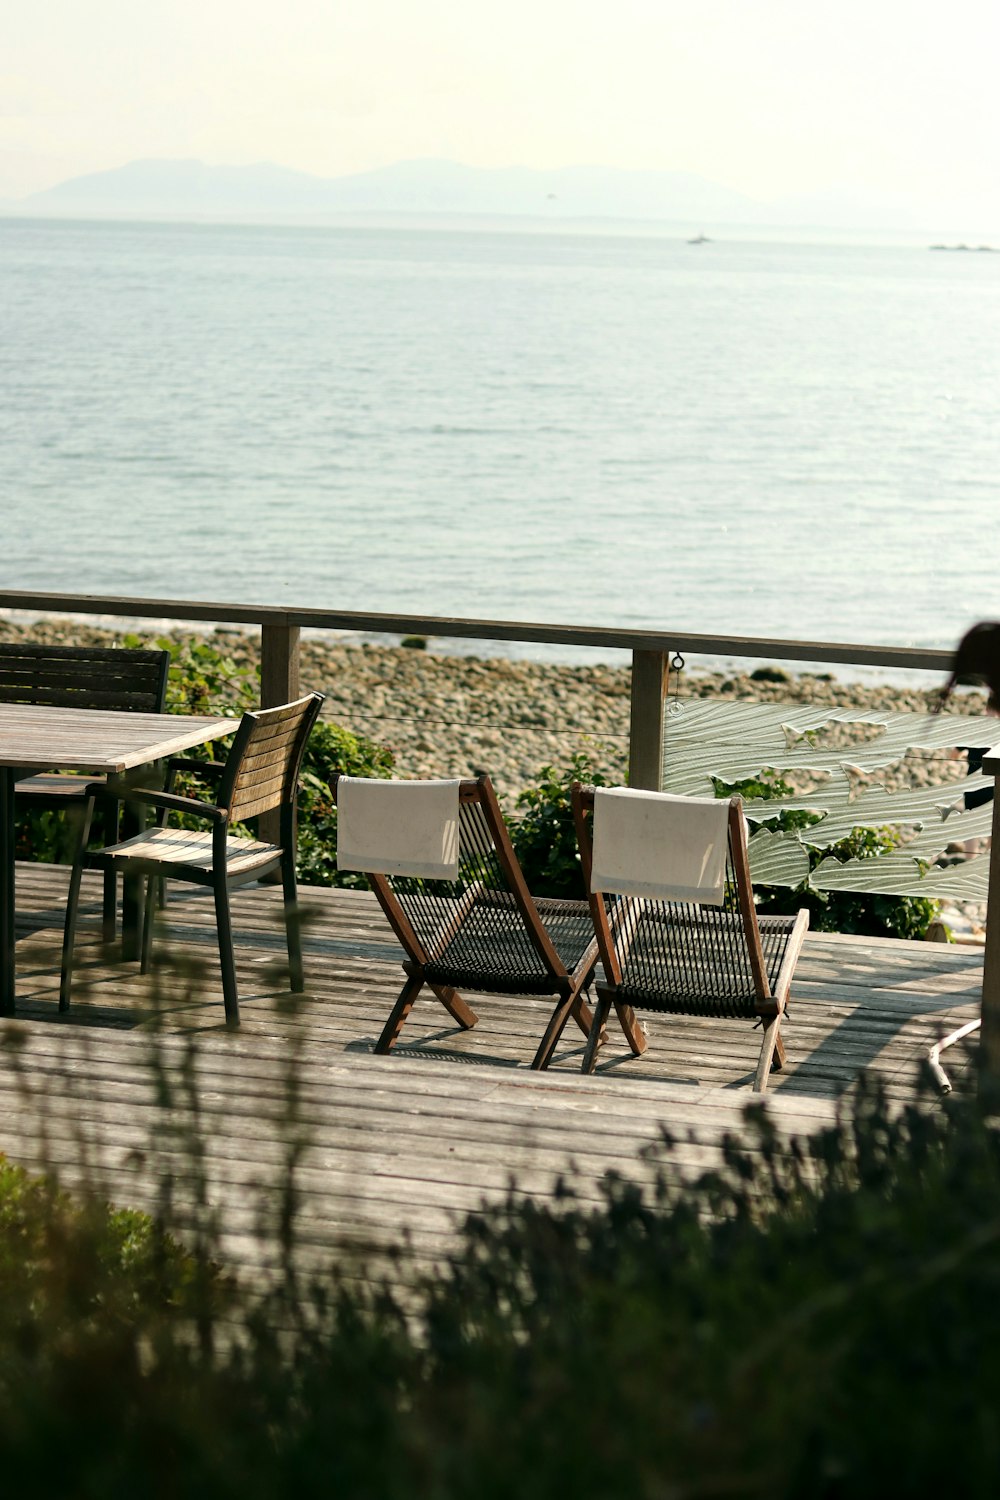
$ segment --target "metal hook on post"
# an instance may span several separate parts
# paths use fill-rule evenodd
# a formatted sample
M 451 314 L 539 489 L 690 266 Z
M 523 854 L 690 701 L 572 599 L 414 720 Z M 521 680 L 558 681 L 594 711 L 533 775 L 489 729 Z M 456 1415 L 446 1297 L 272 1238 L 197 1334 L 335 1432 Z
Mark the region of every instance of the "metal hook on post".
M 685 662 L 683 657 L 679 651 L 676 651 L 670 661 L 669 666 L 670 671 L 674 673 L 674 682 L 673 695 L 666 712 L 673 717 L 682 711 L 678 697 L 680 673 L 684 670 Z

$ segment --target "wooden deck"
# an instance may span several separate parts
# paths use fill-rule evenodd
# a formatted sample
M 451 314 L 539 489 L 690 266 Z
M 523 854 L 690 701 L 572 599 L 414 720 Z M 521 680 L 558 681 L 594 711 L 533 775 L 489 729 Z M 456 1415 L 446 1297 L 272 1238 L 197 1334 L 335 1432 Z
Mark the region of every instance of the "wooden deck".
M 760 1035 L 745 1025 L 649 1016 L 650 1049 L 636 1060 L 613 1025 L 593 1078 L 579 1075 L 583 1038 L 570 1023 L 550 1071 L 535 1075 L 528 1066 L 549 1011 L 547 1001 L 474 996 L 479 1026 L 461 1033 L 433 997 L 420 998 L 393 1056 L 374 1057 L 372 1048 L 401 982 L 398 949 L 372 897 L 361 893 L 307 889 L 306 997 L 294 1003 L 286 990 L 279 890 L 270 886 L 237 893 L 233 903 L 243 1023 L 239 1033 L 224 1029 L 211 899 L 177 887 L 159 929 L 161 963 L 152 977 L 105 960 L 98 943 L 99 885 L 85 882 L 74 1011 L 57 1016 L 58 960 L 67 872 L 45 866 L 18 866 L 18 1017 L 0 1027 L 0 1150 L 30 1166 L 48 1159 L 71 1180 L 86 1176 L 116 1202 L 155 1210 L 169 1196 L 183 1223 L 199 1212 L 199 1171 L 189 1143 L 195 1126 L 207 1145 L 202 1167 L 208 1211 L 217 1210 L 226 1258 L 248 1271 L 274 1259 L 279 1184 L 293 1143 L 303 1142 L 297 1168 L 302 1252 L 310 1261 L 352 1256 L 350 1275 L 368 1276 L 403 1238 L 416 1262 L 436 1261 L 452 1247 L 462 1215 L 504 1194 L 513 1178 L 524 1193 L 548 1198 L 562 1174 L 585 1201 L 595 1201 L 608 1169 L 647 1174 L 636 1153 L 667 1129 L 678 1139 L 667 1159 L 670 1173 L 692 1174 L 713 1162 L 725 1131 L 741 1131 Z M 786 1037 L 789 1067 L 772 1081 L 767 1104 L 781 1130 L 799 1134 L 827 1123 L 863 1068 L 875 1071 L 898 1101 L 912 1097 L 922 1059 L 936 1039 L 979 1013 L 982 954 L 942 945 L 811 935 L 799 966 Z M 963 1060 L 949 1052 L 948 1071 L 956 1075 Z

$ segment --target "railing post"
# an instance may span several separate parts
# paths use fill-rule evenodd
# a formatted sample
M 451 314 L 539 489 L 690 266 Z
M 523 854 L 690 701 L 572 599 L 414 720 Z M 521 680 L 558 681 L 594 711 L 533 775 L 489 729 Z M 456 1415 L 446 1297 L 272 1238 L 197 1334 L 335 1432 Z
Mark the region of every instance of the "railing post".
M 300 696 L 299 674 L 299 653 L 300 631 L 298 627 L 285 624 L 263 623 L 261 629 L 261 706 L 265 708 L 276 707 L 295 700 Z
M 300 631 L 297 626 L 264 622 L 261 627 L 261 708 L 275 707 L 300 698 L 299 655 Z M 259 816 L 259 835 L 264 841 L 278 843 L 280 836 L 280 813 L 277 809 Z
M 662 785 L 663 734 L 664 703 L 668 666 L 668 655 L 664 652 L 637 650 L 632 651 L 630 734 L 628 779 L 630 787 L 648 790 L 660 790 Z
M 1000 1110 L 1000 802 L 995 789 L 993 808 L 982 997 L 978 1085 L 980 1104 L 992 1113 Z M 983 761 L 982 771 L 996 778 L 1000 773 L 1000 744 L 989 749 Z

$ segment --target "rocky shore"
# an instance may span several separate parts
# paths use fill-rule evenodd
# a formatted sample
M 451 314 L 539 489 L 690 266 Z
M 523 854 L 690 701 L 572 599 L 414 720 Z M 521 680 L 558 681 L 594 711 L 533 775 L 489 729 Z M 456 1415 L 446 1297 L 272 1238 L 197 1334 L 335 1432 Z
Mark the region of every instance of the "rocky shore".
M 429 649 L 364 644 L 314 636 L 301 642 L 302 687 L 326 693 L 325 716 L 394 748 L 401 775 L 468 775 L 486 769 L 508 799 L 536 780 L 543 765 L 565 766 L 582 751 L 607 776 L 621 780 L 626 767 L 630 701 L 630 669 L 600 664 L 581 666 L 448 655 Z M 844 706 L 864 710 L 927 711 L 936 693 L 893 685 L 845 683 L 828 674 L 793 676 L 773 667 L 750 675 L 684 672 L 670 683 L 680 698 L 719 698 Z M 47 619 L 24 624 L 0 618 L 0 639 L 29 639 L 72 644 L 112 644 L 121 637 L 115 631 L 65 619 Z M 241 665 L 257 661 L 257 634 L 220 628 L 206 637 Z M 957 697 L 953 710 L 982 713 L 985 703 L 980 694 Z M 916 764 L 897 771 L 898 778 L 926 780 L 926 770 Z M 207 638 L 178 629 L 170 633 L 175 640 Z M 964 774 L 964 762 L 958 762 L 954 774 Z

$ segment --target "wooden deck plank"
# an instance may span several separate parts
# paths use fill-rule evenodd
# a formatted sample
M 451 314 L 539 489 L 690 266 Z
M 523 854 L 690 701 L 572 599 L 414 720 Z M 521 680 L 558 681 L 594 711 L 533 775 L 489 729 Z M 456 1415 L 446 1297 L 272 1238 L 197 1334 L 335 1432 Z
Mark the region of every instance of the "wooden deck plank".
M 276 1201 L 287 1153 L 286 1082 L 295 1078 L 298 1126 L 308 1139 L 299 1174 L 303 1255 L 313 1264 L 347 1249 L 351 1276 L 391 1269 L 390 1251 L 406 1233 L 408 1263 L 431 1266 L 454 1247 L 461 1217 L 503 1197 L 513 1175 L 525 1193 L 549 1201 L 563 1175 L 586 1203 L 598 1202 L 606 1173 L 616 1169 L 648 1181 L 651 1168 L 635 1154 L 669 1130 L 676 1142 L 665 1162 L 668 1179 L 682 1181 L 717 1163 L 724 1133 L 748 1137 L 744 1118 L 760 1035 L 745 1023 L 649 1015 L 649 1050 L 634 1059 L 613 1022 L 593 1076 L 579 1074 L 584 1038 L 570 1025 L 549 1073 L 535 1075 L 528 1066 L 551 1008 L 545 1001 L 499 996 L 474 997 L 480 1024 L 461 1032 L 432 997 L 421 998 L 393 1055 L 375 1058 L 372 1049 L 400 985 L 399 950 L 368 893 L 305 890 L 307 996 L 295 1002 L 287 995 L 279 891 L 262 886 L 237 893 L 232 903 L 244 1025 L 235 1033 L 224 1028 L 211 902 L 186 894 L 169 901 L 158 946 L 163 960 L 151 977 L 108 961 L 97 940 L 101 888 L 86 877 L 75 1004 L 70 1016 L 57 1015 L 59 942 L 67 872 L 40 866 L 19 866 L 18 1018 L 0 1027 L 0 1149 L 31 1165 L 48 1157 L 69 1181 L 80 1181 L 89 1161 L 109 1196 L 154 1210 L 167 1187 L 188 1210 L 197 1198 L 194 1167 L 168 1126 L 149 1072 L 152 1051 L 176 1099 L 183 1105 L 183 1070 L 194 1046 L 193 1087 L 208 1145 L 205 1162 L 210 1202 L 224 1221 L 224 1253 L 253 1276 L 276 1258 L 274 1237 L 254 1238 L 256 1219 Z M 879 1075 L 893 1101 L 912 1099 L 922 1060 L 939 1036 L 979 1012 L 981 958 L 946 946 L 815 934 L 807 938 L 785 1030 L 789 1066 L 772 1080 L 766 1107 L 782 1133 L 801 1134 L 827 1125 L 864 1068 Z

